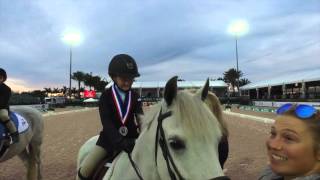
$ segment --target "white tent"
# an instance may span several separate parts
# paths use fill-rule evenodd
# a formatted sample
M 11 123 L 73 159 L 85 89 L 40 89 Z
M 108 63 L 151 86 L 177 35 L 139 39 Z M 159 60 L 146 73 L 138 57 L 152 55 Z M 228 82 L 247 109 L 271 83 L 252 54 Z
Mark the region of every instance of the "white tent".
M 89 103 L 98 102 L 98 99 L 90 98 L 86 99 L 82 102 Z

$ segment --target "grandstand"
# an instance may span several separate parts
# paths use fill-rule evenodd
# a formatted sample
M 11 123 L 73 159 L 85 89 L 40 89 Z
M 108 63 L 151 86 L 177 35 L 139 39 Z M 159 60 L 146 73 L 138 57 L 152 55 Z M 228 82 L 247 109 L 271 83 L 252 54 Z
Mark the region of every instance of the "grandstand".
M 158 99 L 162 98 L 163 92 L 166 82 L 167 81 L 145 81 L 143 82 L 135 81 L 132 86 L 133 89 L 136 90 L 143 99 L 151 99 L 151 101 L 156 100 L 160 100 Z M 227 92 L 228 86 L 224 81 L 220 80 L 210 80 L 209 85 L 209 89 L 213 92 L 218 96 L 224 96 Z M 178 81 L 178 88 L 181 89 L 198 89 L 204 85 L 206 81 Z
M 320 106 L 320 69 L 315 69 L 317 70 L 312 70 L 300 72 L 296 72 L 279 76 L 275 78 L 253 83 L 248 84 L 239 88 L 242 96 L 248 96 L 253 102 L 253 104 L 265 104 L 278 106 L 282 104 L 276 102 L 304 102 Z

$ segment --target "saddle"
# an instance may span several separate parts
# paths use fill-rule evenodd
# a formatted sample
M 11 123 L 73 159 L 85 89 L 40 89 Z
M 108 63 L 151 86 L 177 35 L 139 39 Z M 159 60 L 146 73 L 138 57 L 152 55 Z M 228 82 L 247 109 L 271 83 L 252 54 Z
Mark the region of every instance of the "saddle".
M 10 143 L 9 134 L 6 127 L 3 123 L 0 123 L 0 161 L 5 154 L 8 150 L 10 146 Z M 9 116 L 11 121 L 13 121 L 19 133 L 19 134 L 24 132 L 28 130 L 29 129 L 29 125 L 25 118 L 24 118 L 20 115 L 14 112 L 9 112 Z
M 29 125 L 25 118 L 15 112 L 9 112 L 9 114 L 10 120 L 14 122 L 15 126 L 17 129 L 19 133 L 19 134 L 24 132 L 28 130 L 29 126 Z M 9 135 L 6 126 L 2 123 L 0 123 L 0 141 L 4 139 L 8 138 Z

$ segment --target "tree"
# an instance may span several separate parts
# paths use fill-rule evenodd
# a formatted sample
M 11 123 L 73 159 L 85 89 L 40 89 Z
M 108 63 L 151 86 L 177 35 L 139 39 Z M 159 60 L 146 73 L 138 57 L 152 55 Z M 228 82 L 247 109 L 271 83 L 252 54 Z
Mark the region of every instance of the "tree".
M 242 78 L 241 80 L 240 78 L 239 85 L 240 87 L 250 83 L 252 82 L 250 81 L 246 78 Z
M 52 89 L 50 88 L 46 88 L 45 86 L 44 91 L 46 92 L 46 96 L 48 96 L 48 94 L 52 92 Z
M 65 86 L 64 85 L 61 89 L 61 91 L 64 95 L 65 97 L 68 89 L 66 86 Z
M 82 83 L 85 79 L 85 75 L 87 75 L 83 72 L 79 71 L 75 72 L 72 74 L 72 79 L 78 81 L 78 98 L 80 98 L 80 87 L 81 81 Z
M 74 87 L 71 88 L 71 93 L 74 94 L 77 92 L 76 88 Z
M 40 99 L 40 102 L 44 102 L 45 97 L 46 95 L 46 91 L 36 90 L 33 91 L 29 94 L 32 96 Z
M 92 76 L 92 74 L 86 73 L 84 77 L 84 81 L 83 81 L 86 86 L 89 86 L 90 89 L 90 91 L 93 86 L 95 90 L 100 91 L 104 91 L 106 86 L 109 82 L 103 79 L 99 76 Z
M 95 90 L 99 91 L 103 91 L 108 83 L 108 82 L 104 80 L 99 76 L 92 76 L 91 78 L 92 86 L 93 86 Z
M 101 77 L 97 76 L 93 76 L 91 77 L 92 85 L 93 86 L 96 91 L 97 89 L 97 87 L 101 80 Z
M 230 83 L 233 89 L 233 92 L 235 92 L 235 88 L 236 84 L 238 87 L 237 80 L 244 74 L 239 70 L 238 72 L 236 69 L 232 68 L 228 70 L 229 71 L 224 72 L 224 80 L 226 83 Z M 239 87 L 238 88 L 239 90 Z
M 86 73 L 84 77 L 84 83 L 87 87 L 88 85 L 90 90 L 91 90 L 91 88 L 94 84 L 94 79 L 92 77 L 91 73 L 89 74 L 90 73 Z
M 97 91 L 104 91 L 106 86 L 107 86 L 108 82 L 102 79 L 103 80 L 100 80 L 97 84 L 95 88 Z
M 59 93 L 60 91 L 60 89 L 58 88 L 53 88 L 52 92 L 55 93 Z

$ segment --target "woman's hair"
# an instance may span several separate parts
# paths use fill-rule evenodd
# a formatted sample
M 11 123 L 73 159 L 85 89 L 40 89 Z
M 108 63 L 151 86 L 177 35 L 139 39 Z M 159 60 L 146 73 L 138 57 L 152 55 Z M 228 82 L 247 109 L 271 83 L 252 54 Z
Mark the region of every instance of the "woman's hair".
M 314 143 L 314 150 L 317 151 L 315 152 L 320 151 L 320 112 L 318 109 L 315 114 L 309 118 L 307 118 L 303 119 L 297 116 L 295 112 L 297 105 L 293 105 L 290 109 L 282 114 L 283 115 L 292 116 L 297 118 L 304 122 L 311 131 L 310 131 L 313 137 Z

